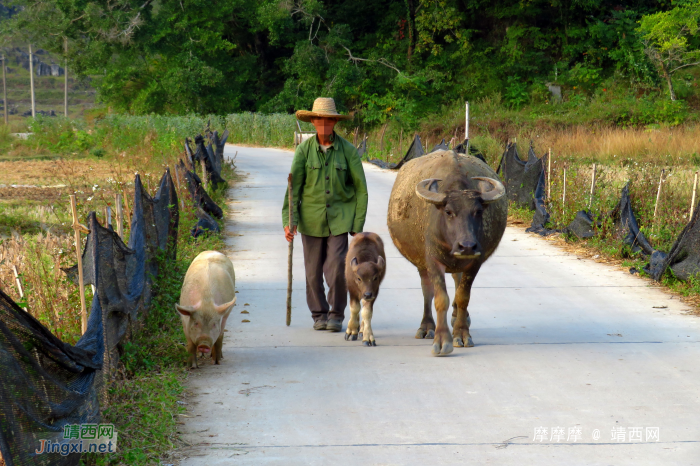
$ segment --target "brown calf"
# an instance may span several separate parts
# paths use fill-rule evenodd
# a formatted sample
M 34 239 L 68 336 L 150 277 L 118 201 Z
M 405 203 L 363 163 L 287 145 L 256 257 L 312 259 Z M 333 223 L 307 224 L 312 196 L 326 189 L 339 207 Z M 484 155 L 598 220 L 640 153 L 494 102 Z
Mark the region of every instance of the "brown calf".
M 386 265 L 386 258 L 382 240 L 377 234 L 369 232 L 355 234 L 351 243 L 346 257 L 345 276 L 349 293 L 351 316 L 347 327 L 345 339 L 355 341 L 358 337 L 358 330 L 362 337 L 364 346 L 377 346 L 371 327 L 371 321 L 373 313 L 373 304 L 378 295 L 380 285 L 385 275 Z M 362 323 L 359 322 L 360 309 L 362 309 Z

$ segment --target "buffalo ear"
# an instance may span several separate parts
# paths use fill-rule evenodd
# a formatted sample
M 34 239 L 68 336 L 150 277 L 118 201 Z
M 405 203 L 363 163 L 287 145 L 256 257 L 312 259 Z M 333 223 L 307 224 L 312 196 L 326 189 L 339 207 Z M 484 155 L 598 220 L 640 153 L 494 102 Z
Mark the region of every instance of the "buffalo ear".
M 487 177 L 472 177 L 472 179 L 479 182 L 479 186 L 480 196 L 484 204 L 488 204 L 496 201 L 503 197 L 506 193 L 505 186 L 498 180 Z
M 182 306 L 178 304 L 174 304 L 176 309 L 181 315 L 189 317 L 196 311 L 193 307 L 186 306 Z
M 446 199 L 446 194 L 438 192 L 438 187 L 437 182 L 443 180 L 435 179 L 427 179 L 420 182 L 416 185 L 416 194 L 428 202 L 440 207 L 445 205 Z
M 384 258 L 380 256 L 378 259 L 377 264 L 380 270 L 385 270 L 385 266 L 386 266 Z
M 356 271 L 359 264 L 357 258 L 355 257 L 353 257 L 350 264 L 353 271 Z
M 218 314 L 223 315 L 227 315 L 232 309 L 236 302 L 237 297 L 234 296 L 233 300 L 227 303 L 222 304 L 217 306 L 215 306 L 215 310 Z

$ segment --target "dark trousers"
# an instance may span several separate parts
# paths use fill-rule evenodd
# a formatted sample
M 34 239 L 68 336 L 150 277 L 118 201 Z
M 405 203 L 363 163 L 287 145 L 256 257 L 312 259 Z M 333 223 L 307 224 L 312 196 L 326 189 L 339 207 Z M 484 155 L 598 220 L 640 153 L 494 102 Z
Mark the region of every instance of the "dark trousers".
M 306 281 L 306 291 L 307 303 L 314 320 L 338 319 L 343 320 L 347 301 L 347 290 L 344 273 L 345 265 L 345 259 L 348 249 L 348 233 L 336 236 L 316 237 L 301 234 L 303 246 Z M 329 288 L 328 296 L 326 297 L 323 280 L 324 275 Z

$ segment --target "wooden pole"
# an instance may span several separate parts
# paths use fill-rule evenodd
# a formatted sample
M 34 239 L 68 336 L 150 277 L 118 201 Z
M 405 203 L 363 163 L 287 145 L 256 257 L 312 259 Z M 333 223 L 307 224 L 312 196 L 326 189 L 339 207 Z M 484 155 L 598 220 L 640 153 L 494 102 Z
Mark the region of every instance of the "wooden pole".
M 122 195 L 118 193 L 115 198 L 116 212 L 117 232 L 120 238 L 123 238 L 123 227 L 124 217 L 122 203 Z
M 692 219 L 694 211 L 696 195 L 697 188 L 698 182 L 698 173 L 697 171 L 695 172 L 694 181 L 692 195 L 690 213 L 690 219 Z
M 465 140 L 470 138 L 469 137 L 469 103 L 467 100 L 466 105 L 465 124 Z
M 34 84 L 33 61 L 33 55 L 32 46 L 33 45 L 29 44 L 29 60 L 30 82 L 30 89 L 31 111 L 32 118 L 36 117 L 35 96 Z
M 129 223 L 130 227 L 131 225 L 132 215 L 129 204 L 128 199 L 130 198 L 126 195 L 124 195 L 124 204 L 126 211 L 127 219 Z
M 205 162 L 204 160 L 201 161 L 202 177 L 202 183 L 205 190 L 206 191 L 208 187 L 208 175 Z
M 660 198 L 662 183 L 665 170 L 666 169 L 662 169 L 662 170 L 659 181 L 657 192 L 656 200 L 654 210 L 653 219 L 653 223 L 654 227 L 656 225 L 656 221 L 658 206 Z
M 548 162 L 547 181 L 547 199 L 551 201 L 551 148 L 549 148 L 548 151 Z
M 592 204 L 594 196 L 594 192 L 596 177 L 597 166 L 594 162 L 592 169 L 592 178 L 590 191 L 590 195 L 588 209 L 590 213 L 591 210 Z
M 105 211 L 105 227 L 111 226 L 112 222 L 111 215 L 111 208 L 110 206 L 106 206 Z
M 402 127 L 400 131 L 399 146 L 399 156 L 403 157 L 402 144 L 403 129 Z
M 3 90 L 3 97 L 4 117 L 4 121 L 5 125 L 8 125 L 8 104 L 7 100 L 6 81 L 6 58 L 3 54 L 2 59 L 2 68 Z
M 565 210 L 566 190 L 566 170 L 564 167 L 563 174 L 563 187 L 562 206 L 562 211 L 563 217 L 565 214 Z
M 13 265 L 12 268 L 14 275 L 19 294 L 20 298 L 23 299 L 24 297 L 23 289 L 21 283 L 21 281 L 19 277 L 18 271 L 15 265 Z M 28 309 L 28 305 L 26 309 L 27 311 Z
M 292 302 L 292 294 L 293 272 L 292 273 L 294 239 L 289 242 L 288 251 L 288 282 L 286 306 L 286 325 L 290 326 L 291 322 Z M 291 172 L 288 176 L 288 191 L 289 227 L 291 233 L 293 230 L 293 201 L 292 176 Z
M 81 241 L 80 232 L 86 230 L 89 232 L 84 226 L 80 225 L 78 221 L 76 197 L 73 193 L 70 197 L 71 210 L 73 219 L 73 226 L 76 252 L 77 256 L 78 272 L 79 286 L 81 305 L 81 326 L 82 334 L 84 334 L 87 328 L 87 315 L 85 297 L 85 292 L 82 260 Z
M 67 37 L 64 37 L 64 50 L 66 58 L 64 64 L 64 116 L 68 118 L 68 71 L 67 66 L 68 44 Z
M 384 150 L 384 139 L 386 128 L 387 130 L 388 123 L 385 123 L 385 124 L 382 130 L 380 141 L 380 153 L 383 154 Z
M 185 209 L 183 197 L 180 194 L 180 180 L 179 169 L 177 165 L 175 167 L 175 177 L 178 193 L 178 195 L 180 198 L 181 209 L 183 210 Z

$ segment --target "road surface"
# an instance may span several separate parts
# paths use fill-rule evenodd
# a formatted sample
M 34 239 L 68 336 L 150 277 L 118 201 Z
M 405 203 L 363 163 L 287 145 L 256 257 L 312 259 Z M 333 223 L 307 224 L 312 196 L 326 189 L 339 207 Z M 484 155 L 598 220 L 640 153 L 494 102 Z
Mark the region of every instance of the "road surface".
M 439 358 L 431 356 L 432 341 L 413 339 L 422 317 L 422 297 L 418 273 L 393 247 L 386 225 L 387 204 L 395 174 L 365 164 L 370 200 L 366 230 L 380 233 L 387 248 L 387 275 L 377 301 L 372 324 L 378 346 L 370 348 L 344 340 L 344 334 L 314 331 L 306 304 L 301 241 L 295 240 L 292 327 L 285 327 L 287 248 L 281 229 L 281 206 L 292 156 L 290 151 L 227 146 L 226 155 L 237 153 L 237 168 L 245 178 L 232 189 L 226 236 L 237 277 L 238 301 L 229 320 L 222 366 L 205 365 L 190 377 L 189 411 L 181 430 L 190 446 L 182 451 L 182 465 L 407 465 L 411 464 L 584 465 L 700 465 L 700 335 L 697 318 L 684 312 L 688 306 L 619 269 L 579 259 L 520 229 L 508 228 L 496 254 L 482 268 L 474 284 L 470 306 L 474 348 L 456 348 L 451 356 Z

